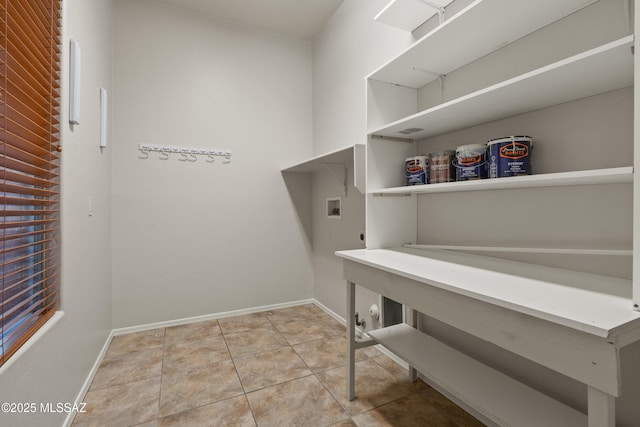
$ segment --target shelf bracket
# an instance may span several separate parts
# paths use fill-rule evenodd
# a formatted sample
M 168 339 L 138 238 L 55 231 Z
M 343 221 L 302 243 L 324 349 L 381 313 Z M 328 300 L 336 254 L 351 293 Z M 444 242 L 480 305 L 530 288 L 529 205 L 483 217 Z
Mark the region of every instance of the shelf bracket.
M 374 197 L 409 197 L 413 194 L 409 193 L 375 193 L 376 192 L 373 193 Z
M 327 163 L 323 162 L 322 164 L 338 182 L 340 184 L 342 191 L 342 196 L 347 197 L 347 169 L 345 165 L 341 163 Z
M 370 135 L 371 140 L 372 139 L 376 139 L 393 141 L 398 142 L 413 143 L 414 141 L 415 140 L 409 138 L 393 137 L 386 136 L 380 135 Z
M 437 78 L 439 78 L 445 75 L 444 73 L 440 73 L 436 71 L 427 70 L 420 68 L 416 67 L 412 67 L 413 70 L 422 72 L 426 74 L 428 74 Z
M 445 8 L 428 0 L 419 0 L 423 3 L 437 10 L 439 20 L 439 24 L 442 24 L 445 20 Z

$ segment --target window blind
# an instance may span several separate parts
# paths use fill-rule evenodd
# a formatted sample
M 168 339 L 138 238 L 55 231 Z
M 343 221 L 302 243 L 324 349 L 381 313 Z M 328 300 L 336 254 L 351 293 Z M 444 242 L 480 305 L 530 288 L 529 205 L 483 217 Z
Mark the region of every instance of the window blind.
M 2 277 L 0 292 L 0 366 L 55 313 L 59 299 L 59 96 L 60 70 L 60 0 L 0 0 L 0 189 L 2 200 L 2 216 L 0 230 Z

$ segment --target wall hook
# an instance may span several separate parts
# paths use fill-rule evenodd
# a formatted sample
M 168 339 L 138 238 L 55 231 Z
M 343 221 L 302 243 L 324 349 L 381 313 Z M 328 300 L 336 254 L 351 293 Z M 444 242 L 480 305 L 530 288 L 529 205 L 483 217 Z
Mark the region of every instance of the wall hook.
M 160 154 L 159 159 L 164 160 L 168 160 L 169 158 L 169 156 L 167 152 L 165 151 L 161 151 Z
M 189 157 L 188 161 L 191 162 L 195 162 L 197 161 L 197 157 L 194 153 L 190 153 L 189 156 Z
M 215 158 L 214 155 L 210 154 L 208 154 L 209 159 L 205 161 L 209 163 L 213 163 L 215 162 Z
M 138 156 L 139 159 L 147 159 L 149 158 L 149 154 L 148 151 L 140 149 L 141 153 L 145 156 L 144 157 L 142 156 Z
M 222 163 L 225 164 L 229 164 L 231 161 L 230 156 L 224 156 L 224 159 Z

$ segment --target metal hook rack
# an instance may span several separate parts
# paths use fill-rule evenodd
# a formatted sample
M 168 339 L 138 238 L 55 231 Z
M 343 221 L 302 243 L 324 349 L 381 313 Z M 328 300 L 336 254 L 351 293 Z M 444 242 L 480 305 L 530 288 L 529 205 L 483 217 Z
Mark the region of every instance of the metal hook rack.
M 173 146 L 150 144 L 139 144 L 138 148 L 143 155 L 137 157 L 143 159 L 149 159 L 149 152 L 156 152 L 160 153 L 159 159 L 164 160 L 169 160 L 169 154 L 179 154 L 180 156 L 179 161 L 186 162 L 196 162 L 199 155 L 209 156 L 208 157 L 207 163 L 214 163 L 215 157 L 216 156 L 225 158 L 224 159 L 221 164 L 230 164 L 233 153 L 231 150 L 194 148 L 194 147 Z

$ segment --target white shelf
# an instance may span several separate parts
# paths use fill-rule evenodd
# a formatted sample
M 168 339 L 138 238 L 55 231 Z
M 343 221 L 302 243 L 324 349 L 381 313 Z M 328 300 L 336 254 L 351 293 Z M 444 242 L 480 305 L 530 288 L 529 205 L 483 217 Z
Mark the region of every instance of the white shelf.
M 633 183 L 633 167 L 615 168 L 544 174 L 469 181 L 407 186 L 380 189 L 370 191 L 375 195 L 420 194 L 493 190 L 531 188 L 554 187 L 585 185 Z
M 324 164 L 351 164 L 354 160 L 354 146 L 350 146 L 345 148 L 339 149 L 322 155 L 316 156 L 310 159 L 306 160 L 284 169 L 280 172 L 294 172 L 307 173 L 322 169 Z
M 335 252 L 340 257 L 384 271 L 471 298 L 603 338 L 612 339 L 617 335 L 640 326 L 640 313 L 632 309 L 631 280 L 614 277 L 549 267 L 466 253 L 437 250 L 395 248 L 391 249 L 353 250 Z
M 346 175 L 344 175 L 347 165 L 353 165 L 353 176 L 354 186 L 362 193 L 366 192 L 365 177 L 365 144 L 356 144 L 351 146 L 333 151 L 304 161 L 287 168 L 281 170 L 282 174 L 293 173 L 311 173 L 323 169 L 328 169 L 340 182 L 345 188 L 345 196 L 346 194 Z M 336 166 L 341 170 L 337 171 Z
M 374 19 L 375 21 L 396 27 L 405 31 L 411 32 L 438 13 L 438 9 L 420 0 L 392 0 Z M 428 3 L 443 9 L 454 0 L 429 0 Z
M 477 0 L 413 44 L 410 48 L 371 74 L 368 78 L 417 89 L 432 81 L 439 75 L 446 74 L 559 19 L 594 2 L 594 0 L 547 0 L 525 1 L 503 0 Z M 395 11 L 391 3 L 388 7 Z M 412 14 L 407 10 L 407 15 Z
M 626 87 L 633 85 L 633 57 L 631 48 L 634 42 L 633 35 L 615 41 L 502 82 L 420 112 L 373 131 L 371 135 L 394 138 L 408 137 L 400 131 L 410 128 L 424 129 L 409 135 L 412 139 L 417 140 L 459 129 L 535 110 Z
M 386 328 L 370 331 L 369 336 L 392 351 L 428 377 L 435 387 L 474 408 L 500 425 L 507 425 L 527 427 L 547 426 L 552 427 L 586 426 L 588 418 L 583 414 L 461 353 L 405 324 L 400 324 Z

